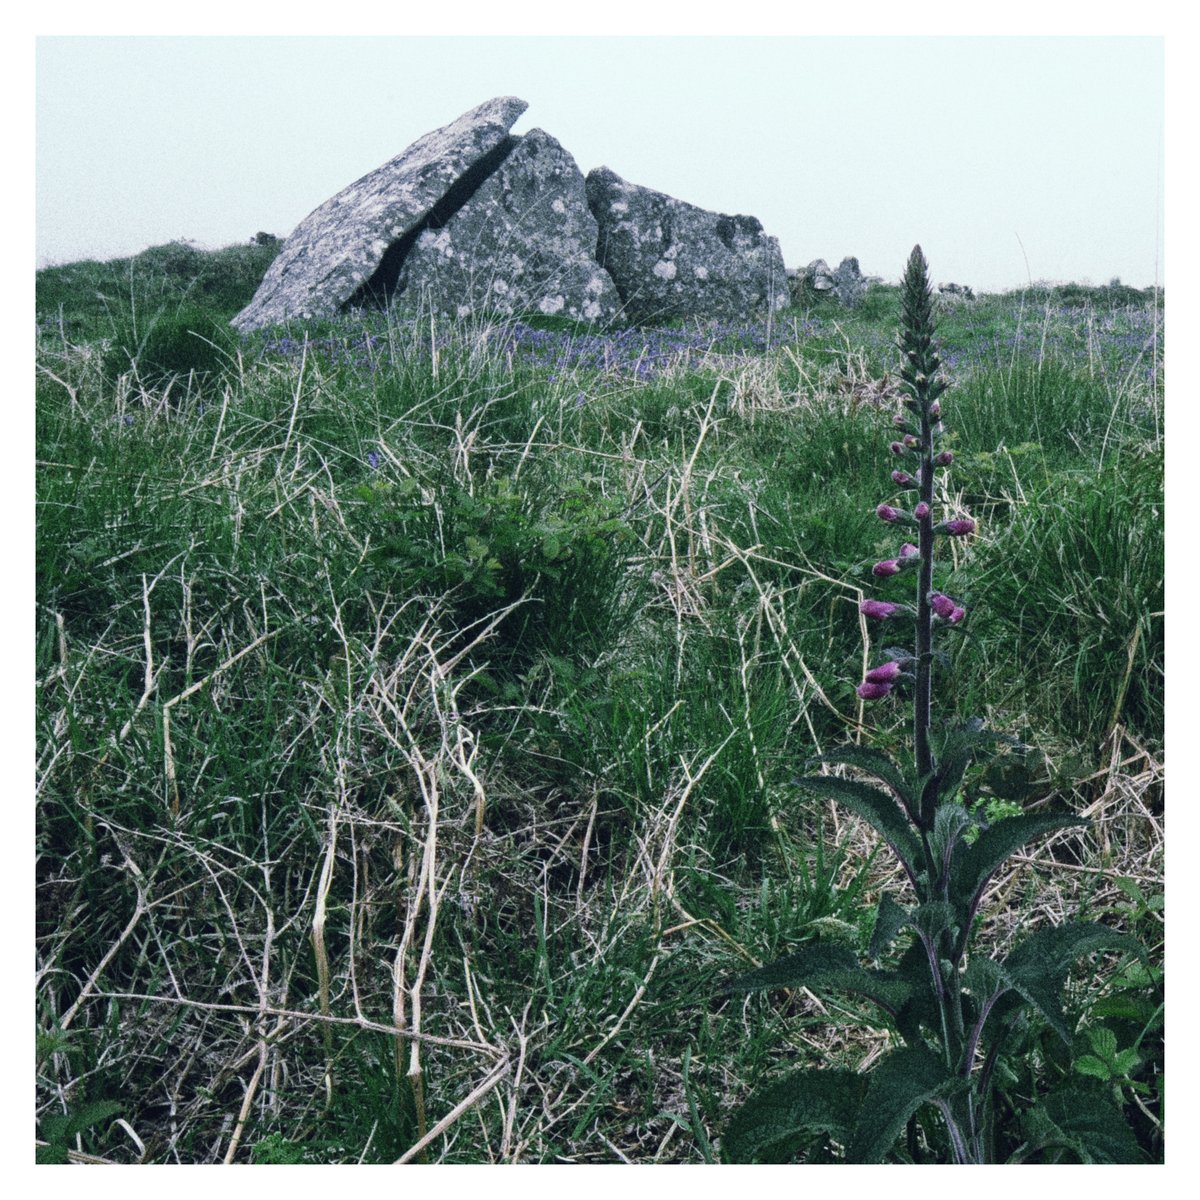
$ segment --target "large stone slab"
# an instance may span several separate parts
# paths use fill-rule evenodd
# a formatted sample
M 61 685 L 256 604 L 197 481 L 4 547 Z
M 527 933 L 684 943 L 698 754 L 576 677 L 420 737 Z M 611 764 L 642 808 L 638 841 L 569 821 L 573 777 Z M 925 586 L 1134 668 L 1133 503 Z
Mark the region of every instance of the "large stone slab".
M 777 239 L 766 235 L 760 222 L 751 216 L 731 216 L 708 211 L 644 187 L 628 183 L 605 166 L 591 171 L 586 180 L 587 199 L 599 226 L 597 259 L 612 277 L 629 319 L 646 322 L 682 317 L 746 320 L 786 306 L 789 297 L 785 266 Z
M 608 322 L 615 317 L 622 303 L 610 277 L 594 258 L 599 229 L 587 203 L 584 178 L 572 156 L 550 135 L 536 128 L 526 133 L 462 208 L 440 226 L 431 225 L 420 233 L 401 266 L 391 302 L 394 307 L 427 311 L 449 317 L 536 312 L 590 322 Z
M 245 332 L 291 319 L 334 315 L 347 306 L 386 294 L 410 248 L 427 224 L 447 221 L 517 144 L 508 132 L 528 103 L 513 96 L 490 99 L 446 126 L 425 135 L 392 160 L 342 190 L 308 215 L 288 238 L 249 305 L 232 320 L 235 327 Z

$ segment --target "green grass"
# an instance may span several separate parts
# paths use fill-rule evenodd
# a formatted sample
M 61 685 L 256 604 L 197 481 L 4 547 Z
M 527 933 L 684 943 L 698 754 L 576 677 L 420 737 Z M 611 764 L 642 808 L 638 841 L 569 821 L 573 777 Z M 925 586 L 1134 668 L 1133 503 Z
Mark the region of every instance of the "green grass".
M 817 935 L 866 944 L 864 909 L 888 864 L 857 823 L 841 824 L 789 786 L 810 756 L 857 734 L 860 718 L 886 743 L 903 738 L 901 719 L 885 705 L 861 712 L 853 692 L 867 655 L 857 600 L 901 593 L 869 572 L 896 544 L 872 510 L 889 498 L 891 400 L 870 399 L 889 362 L 896 292 L 875 287 L 862 311 L 822 321 L 775 351 L 683 365 L 647 381 L 509 358 L 497 328 L 438 329 L 435 361 L 424 329 L 375 315 L 290 330 L 302 353 L 263 352 L 269 336 L 235 341 L 224 324 L 249 298 L 276 248 L 255 245 L 207 255 L 177 244 L 116 264 L 71 264 L 38 274 L 38 1113 L 57 1138 L 68 1115 L 111 1101 L 145 1144 L 145 1161 L 390 1162 L 472 1095 L 476 1099 L 427 1148 L 433 1161 L 709 1161 L 726 1111 L 787 1054 L 854 1066 L 881 1035 L 854 1013 L 836 1042 L 803 997 L 715 1000 L 722 978 Z M 1048 296 L 988 297 L 946 315 L 947 345 L 966 356 L 945 404 L 959 455 L 946 503 L 981 520 L 944 582 L 971 609 L 945 706 L 994 716 L 1037 746 L 1066 790 L 1098 768 L 1114 721 L 1156 754 L 1162 739 L 1161 392 Z M 140 1156 L 119 1125 L 84 1126 L 68 1148 L 128 1162 Z M 999 353 L 994 347 L 1030 324 L 1059 334 Z

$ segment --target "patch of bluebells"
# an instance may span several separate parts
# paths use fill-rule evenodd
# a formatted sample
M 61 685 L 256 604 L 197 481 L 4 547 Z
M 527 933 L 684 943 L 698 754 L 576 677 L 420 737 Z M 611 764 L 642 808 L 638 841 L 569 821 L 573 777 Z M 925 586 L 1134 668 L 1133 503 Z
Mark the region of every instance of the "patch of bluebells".
M 837 328 L 814 317 L 752 322 L 696 321 L 671 326 L 567 330 L 543 329 L 516 319 L 497 323 L 483 333 L 490 346 L 512 364 L 544 369 L 551 384 L 582 372 L 621 382 L 650 382 L 683 365 L 701 365 L 706 357 L 749 358 L 788 344 L 807 343 L 807 348 L 834 354 L 830 340 L 839 338 Z M 1030 306 L 1018 324 L 998 331 L 994 301 L 975 310 L 957 310 L 953 332 L 943 333 L 942 360 L 946 369 L 962 373 L 977 368 L 1007 367 L 1016 359 L 1031 361 L 1051 360 L 1095 370 L 1118 381 L 1142 377 L 1150 387 L 1162 386 L 1162 315 L 1137 306 L 1094 313 L 1084 308 Z M 397 339 L 360 322 L 343 334 L 304 339 L 286 333 L 264 339 L 261 352 L 265 357 L 298 360 L 304 353 L 324 363 L 370 376 L 391 364 Z M 871 370 L 887 371 L 893 344 L 886 332 L 868 327 L 856 331 L 856 342 Z M 405 361 L 419 363 L 432 361 L 433 344 L 428 331 L 414 322 L 402 331 Z M 1157 368 L 1153 349 L 1158 338 Z M 447 341 L 443 330 L 438 346 Z
M 551 384 L 580 372 L 627 381 L 650 382 L 688 362 L 701 363 L 707 355 L 749 358 L 801 339 L 818 336 L 824 330 L 817 320 L 786 322 L 695 322 L 678 326 L 655 328 L 628 327 L 603 331 L 547 330 L 516 320 L 495 325 L 486 335 L 492 348 L 511 363 L 544 369 Z M 267 338 L 262 344 L 263 357 L 298 360 L 303 354 L 329 365 L 372 374 L 388 362 L 390 354 L 385 337 L 360 329 L 349 337 L 326 336 L 305 340 L 286 334 Z M 430 336 L 414 326 L 404 340 L 408 361 L 431 361 L 433 348 Z

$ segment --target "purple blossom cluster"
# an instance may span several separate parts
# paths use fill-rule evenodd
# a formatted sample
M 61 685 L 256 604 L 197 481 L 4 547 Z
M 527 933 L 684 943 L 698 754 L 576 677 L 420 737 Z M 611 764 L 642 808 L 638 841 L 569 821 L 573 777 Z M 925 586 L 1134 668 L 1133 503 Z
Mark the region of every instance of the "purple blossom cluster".
M 902 460 L 902 467 L 891 472 L 891 482 L 900 490 L 918 493 L 911 510 L 885 501 L 876 507 L 876 515 L 889 526 L 916 530 L 917 543 L 903 542 L 897 556 L 876 562 L 871 572 L 880 581 L 905 573 L 916 574 L 916 606 L 910 607 L 886 600 L 864 599 L 860 605 L 860 615 L 881 622 L 909 615 L 916 623 L 916 647 L 913 656 L 892 654 L 891 660 L 869 669 L 855 691 L 862 700 L 876 700 L 887 696 L 901 679 L 915 679 L 919 757 L 927 757 L 927 721 L 933 628 L 960 626 L 967 612 L 957 600 L 932 588 L 935 536 L 966 537 L 977 528 L 973 519 L 964 516 L 938 521 L 934 511 L 934 480 L 936 472 L 953 464 L 953 453 L 939 448 L 944 434 L 942 396 L 949 386 L 942 369 L 946 363 L 933 341 L 933 315 L 924 261 L 918 246 L 910 260 L 905 283 L 905 331 L 900 343 L 903 359 L 900 374 L 906 395 L 891 424 L 903 436 L 889 445 L 893 455 Z

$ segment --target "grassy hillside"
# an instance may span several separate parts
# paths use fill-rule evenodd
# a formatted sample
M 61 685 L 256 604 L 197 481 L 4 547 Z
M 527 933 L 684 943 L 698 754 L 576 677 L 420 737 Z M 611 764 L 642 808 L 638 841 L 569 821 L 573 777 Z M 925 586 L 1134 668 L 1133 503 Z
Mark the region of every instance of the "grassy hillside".
M 884 593 L 870 566 L 895 548 L 874 510 L 889 485 L 888 429 L 896 406 L 896 290 L 876 285 L 862 310 L 791 311 L 767 325 L 588 331 L 545 320 L 449 325 L 370 314 L 238 338 L 226 322 L 251 296 L 276 247 L 238 247 L 210 255 L 176 244 L 119 263 L 59 266 L 38 275 L 37 494 L 38 1114 L 43 1142 L 115 1162 L 389 1162 L 407 1154 L 442 1162 L 717 1161 L 725 1112 L 782 1062 L 860 1066 L 889 1040 L 851 1001 L 833 1031 L 807 993 L 731 1001 L 714 995 L 728 974 L 818 936 L 865 949 L 879 883 L 896 870 L 867 827 L 789 786 L 813 754 L 863 736 L 898 747 L 906 736 L 902 708 L 860 703 L 853 690 L 873 649 L 858 601 Z M 1073 906 L 1139 934 L 1154 953 L 1073 989 L 1076 1048 L 1044 1051 L 1044 1071 L 1067 1074 L 1102 1024 L 1142 1052 L 1124 1098 L 1147 1155 L 1160 1156 L 1163 603 L 1161 298 L 1112 288 L 1033 289 L 956 304 L 942 314 L 956 463 L 946 514 L 974 516 L 981 532 L 956 548 L 954 585 L 971 614 L 938 711 L 979 715 L 1035 748 L 1025 760 L 965 783 L 970 804 L 1067 804 L 1094 819 L 1087 834 L 1063 834 L 996 883 L 1009 907 L 985 931 L 992 946 Z

